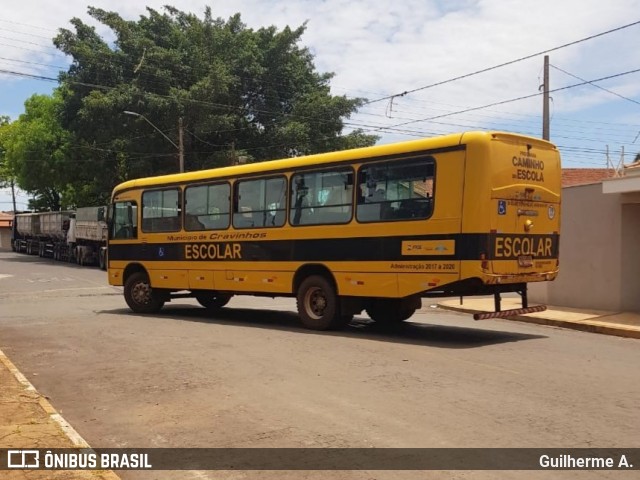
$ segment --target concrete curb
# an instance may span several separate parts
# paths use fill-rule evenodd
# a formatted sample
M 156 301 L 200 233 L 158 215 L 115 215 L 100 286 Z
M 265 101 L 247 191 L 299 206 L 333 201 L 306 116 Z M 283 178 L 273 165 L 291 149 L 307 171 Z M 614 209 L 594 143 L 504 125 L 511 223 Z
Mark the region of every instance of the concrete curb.
M 595 320 L 569 320 L 555 319 L 541 316 L 544 312 L 541 313 L 528 315 L 517 315 L 504 318 L 504 319 L 536 324 L 552 326 L 594 333 L 630 338 L 640 339 L 640 327 L 631 326 L 610 322 Z M 486 312 L 486 310 L 480 310 L 462 306 L 459 307 L 440 303 L 438 307 L 447 310 L 473 314 Z
M 73 445 L 69 448 L 86 449 L 91 449 L 90 445 L 83 438 L 56 410 L 46 397 L 40 394 L 33 385 L 17 368 L 0 349 L 0 361 L 26 390 L 35 393 L 38 397 L 38 403 L 50 419 L 58 426 L 62 433 Z M 103 470 L 95 471 L 101 479 L 108 480 L 120 480 L 120 477 L 112 471 Z

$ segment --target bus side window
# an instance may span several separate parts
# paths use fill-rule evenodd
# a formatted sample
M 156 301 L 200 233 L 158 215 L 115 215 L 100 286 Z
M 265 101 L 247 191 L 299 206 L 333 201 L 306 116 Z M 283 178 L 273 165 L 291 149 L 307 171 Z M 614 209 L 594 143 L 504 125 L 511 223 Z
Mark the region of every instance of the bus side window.
M 184 227 L 186 231 L 198 231 L 216 229 L 225 229 L 229 227 L 230 195 L 230 185 L 226 182 L 222 183 L 208 184 L 190 186 L 185 189 L 185 206 Z
M 280 227 L 285 223 L 286 178 L 282 176 L 276 177 L 237 181 L 234 187 L 234 197 L 233 224 L 234 228 Z
M 393 160 L 362 166 L 358 173 L 359 194 L 356 214 L 358 222 L 381 222 L 399 220 L 426 219 L 430 217 L 433 209 L 432 198 L 434 183 L 435 159 L 430 156 L 399 160 Z
M 205 226 L 199 219 L 197 215 L 189 214 L 185 214 L 185 230 L 196 231 L 205 230 Z
M 142 228 L 145 233 L 167 232 L 178 231 L 181 227 L 181 193 L 179 189 L 175 188 L 170 189 L 156 190 L 151 190 L 143 192 L 142 199 Z
M 339 224 L 347 223 L 352 219 L 353 187 L 353 171 L 349 168 L 341 167 L 328 170 L 302 173 L 293 175 L 291 179 L 290 206 L 289 216 L 291 225 L 306 225 Z

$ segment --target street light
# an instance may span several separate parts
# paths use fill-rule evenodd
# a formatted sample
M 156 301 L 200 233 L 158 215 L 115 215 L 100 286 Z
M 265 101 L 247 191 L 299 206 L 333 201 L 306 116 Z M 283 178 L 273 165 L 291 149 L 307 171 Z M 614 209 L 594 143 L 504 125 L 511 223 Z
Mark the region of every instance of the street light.
M 180 173 L 184 172 L 184 153 L 183 138 L 182 117 L 179 118 L 179 146 L 177 145 L 161 130 L 146 117 L 139 113 L 131 111 L 124 111 L 123 113 L 131 116 L 140 117 L 148 123 L 156 130 L 178 150 L 179 157 Z

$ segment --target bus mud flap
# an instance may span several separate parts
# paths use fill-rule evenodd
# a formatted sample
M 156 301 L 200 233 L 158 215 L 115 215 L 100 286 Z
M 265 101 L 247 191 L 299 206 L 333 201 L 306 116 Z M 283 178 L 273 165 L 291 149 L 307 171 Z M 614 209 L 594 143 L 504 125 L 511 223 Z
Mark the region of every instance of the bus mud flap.
M 478 313 L 473 315 L 474 320 L 482 320 L 494 318 L 506 318 L 525 314 L 545 311 L 547 309 L 546 305 L 541 305 L 530 307 L 517 309 L 513 309 L 494 312 Z

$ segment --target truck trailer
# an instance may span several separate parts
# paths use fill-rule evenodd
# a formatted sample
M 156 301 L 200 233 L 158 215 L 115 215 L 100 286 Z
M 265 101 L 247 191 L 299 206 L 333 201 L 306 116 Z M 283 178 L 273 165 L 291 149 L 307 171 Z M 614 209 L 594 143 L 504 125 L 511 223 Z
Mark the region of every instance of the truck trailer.
M 80 265 L 99 265 L 101 269 L 106 269 L 106 246 L 107 238 L 106 207 L 83 207 L 73 211 L 24 213 L 15 215 L 12 242 L 12 249 L 17 252 L 21 252 L 62 261 L 76 262 Z
M 57 212 L 44 212 L 19 214 L 15 216 L 12 244 L 13 250 L 43 257 L 49 257 L 59 260 L 67 260 L 69 255 L 66 245 L 66 237 L 73 211 L 59 211 Z

